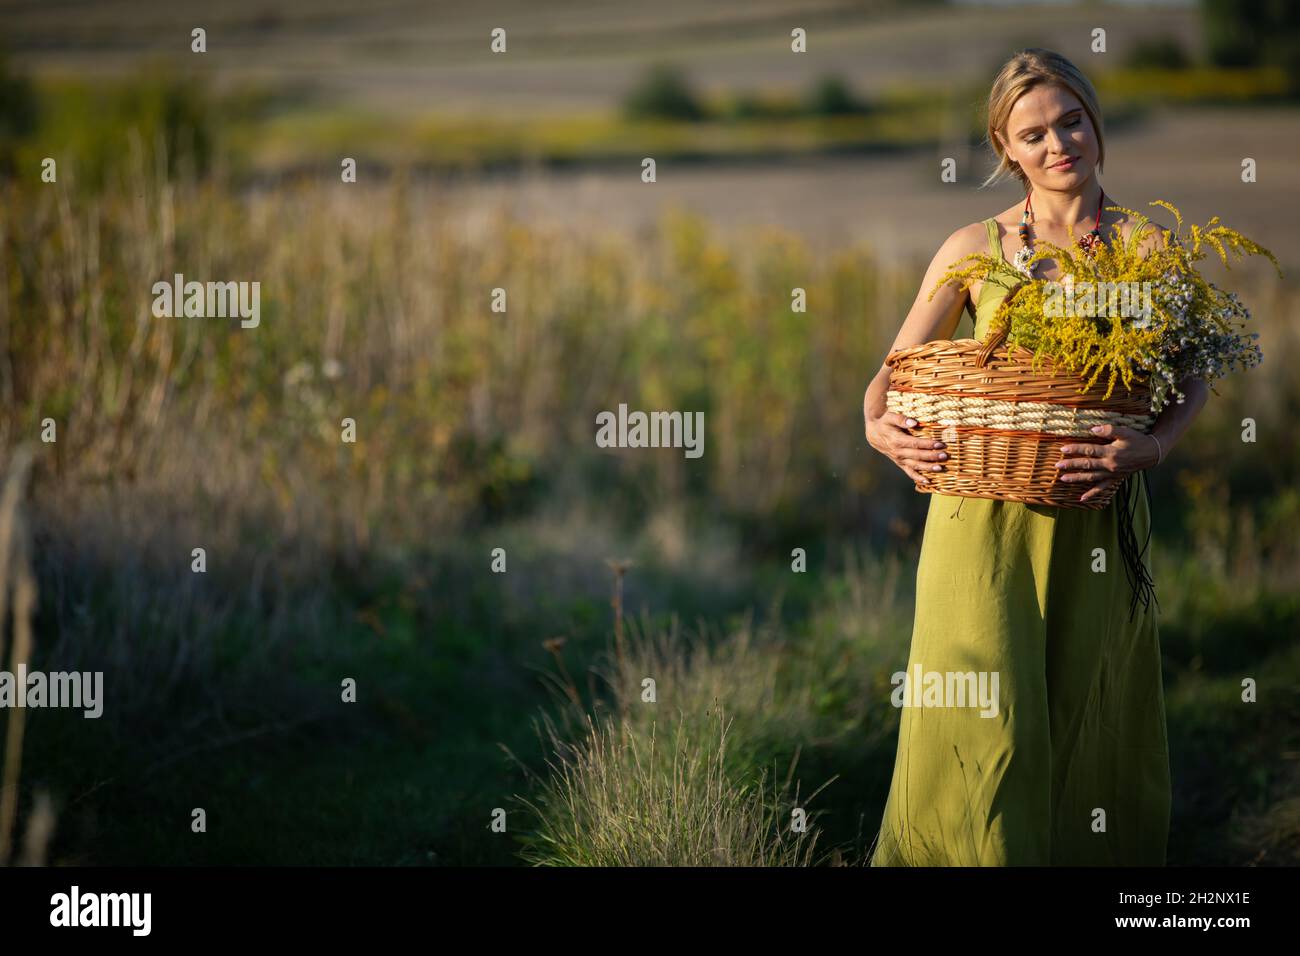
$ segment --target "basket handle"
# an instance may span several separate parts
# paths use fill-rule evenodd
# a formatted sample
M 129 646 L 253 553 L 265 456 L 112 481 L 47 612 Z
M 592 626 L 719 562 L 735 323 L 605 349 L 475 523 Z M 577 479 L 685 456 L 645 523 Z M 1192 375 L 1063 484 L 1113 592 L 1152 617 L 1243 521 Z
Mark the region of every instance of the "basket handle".
M 981 348 L 976 358 L 976 367 L 981 368 L 985 367 L 994 350 L 1006 340 L 1010 323 L 1002 321 L 1007 305 L 1022 288 L 1029 283 L 1027 279 L 1016 283 L 1004 298 L 996 312 Z
M 1007 328 L 990 329 L 976 358 L 975 362 L 976 368 L 984 368 L 995 349 L 1005 341 L 1007 334 Z

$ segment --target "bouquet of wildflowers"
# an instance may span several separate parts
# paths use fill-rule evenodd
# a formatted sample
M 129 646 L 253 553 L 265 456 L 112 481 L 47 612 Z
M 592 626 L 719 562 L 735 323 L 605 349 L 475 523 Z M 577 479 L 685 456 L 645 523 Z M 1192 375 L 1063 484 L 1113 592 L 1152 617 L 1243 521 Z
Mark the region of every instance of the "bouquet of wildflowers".
M 1195 266 L 1212 247 L 1229 268 L 1229 251 L 1239 258 L 1247 254 L 1267 256 L 1282 274 L 1274 254 L 1213 218 L 1203 227 L 1193 224 L 1185 237 L 1180 211 L 1159 199 L 1150 205 L 1164 207 L 1176 217 L 1177 230 L 1144 257 L 1134 242 L 1127 249 L 1117 236 L 1112 246 L 1097 242 L 1092 255 L 1040 241 L 1024 266 L 1031 275 L 1034 263 L 1050 257 L 1060 265 L 1061 280 L 1027 279 L 1012 289 L 994 318 L 990 335 L 1005 330 L 1007 347 L 1021 346 L 1033 352 L 1035 368 L 1049 358 L 1055 367 L 1084 377 L 1083 392 L 1105 374 L 1108 398 L 1118 380 L 1128 389 L 1140 384 L 1150 390 L 1152 413 L 1157 414 L 1173 400 L 1180 403 L 1186 399 L 1178 384 L 1191 375 L 1211 383 L 1235 367 L 1250 368 L 1263 361 L 1256 334 L 1243 329 L 1251 314 L 1235 293 L 1222 290 L 1201 276 Z M 998 260 L 987 253 L 973 253 L 954 264 L 931 293 L 955 278 L 963 288 L 987 276 L 991 282 Z M 1107 207 L 1136 217 L 1137 213 L 1122 207 Z M 959 269 L 969 259 L 974 264 Z

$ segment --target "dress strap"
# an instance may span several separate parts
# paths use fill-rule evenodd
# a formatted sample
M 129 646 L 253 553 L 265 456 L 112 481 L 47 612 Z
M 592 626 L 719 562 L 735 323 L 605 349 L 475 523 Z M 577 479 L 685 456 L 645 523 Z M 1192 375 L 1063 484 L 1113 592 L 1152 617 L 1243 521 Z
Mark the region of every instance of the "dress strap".
M 1140 231 L 1149 224 L 1149 218 L 1139 213 L 1137 223 L 1129 235 L 1126 245 L 1126 249 L 1131 251 Z
M 1006 261 L 1003 251 L 999 234 L 998 224 L 995 218 L 989 218 L 983 221 L 989 238 L 991 253 L 1002 262 Z

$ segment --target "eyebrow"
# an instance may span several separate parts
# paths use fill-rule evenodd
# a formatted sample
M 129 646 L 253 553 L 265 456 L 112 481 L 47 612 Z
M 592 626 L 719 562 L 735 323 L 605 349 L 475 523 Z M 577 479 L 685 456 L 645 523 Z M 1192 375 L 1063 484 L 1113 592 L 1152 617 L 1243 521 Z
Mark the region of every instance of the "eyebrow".
M 1054 124 L 1076 113 L 1082 112 L 1082 107 L 1076 107 L 1061 114 L 1052 122 Z M 1021 129 L 1017 135 L 1023 135 L 1032 132 L 1042 130 L 1043 126 L 1032 126 Z

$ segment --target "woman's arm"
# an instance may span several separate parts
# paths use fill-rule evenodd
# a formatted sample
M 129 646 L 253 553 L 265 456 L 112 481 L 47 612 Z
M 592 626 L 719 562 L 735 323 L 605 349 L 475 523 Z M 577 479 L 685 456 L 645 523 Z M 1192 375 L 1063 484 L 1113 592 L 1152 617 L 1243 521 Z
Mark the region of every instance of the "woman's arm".
M 955 231 L 940 247 L 927 270 L 915 299 L 893 343 L 886 353 L 927 342 L 950 337 L 959 323 L 962 311 L 969 297 L 965 290 L 959 290 L 956 283 L 950 281 L 929 300 L 929 293 L 956 260 L 983 248 L 987 241 L 983 225 L 976 223 Z M 867 419 L 878 418 L 884 413 L 889 372 L 882 359 L 881 367 L 867 389 L 863 410 Z
M 969 294 L 951 280 L 930 299 L 929 294 L 954 262 L 988 244 L 983 225 L 976 223 L 957 230 L 942 244 L 927 270 L 913 304 L 886 356 L 895 350 L 951 337 L 957 326 Z M 908 431 L 908 418 L 886 411 L 886 399 L 890 370 L 883 362 L 867 389 L 864 398 L 864 415 L 868 444 L 892 460 L 915 482 L 929 483 L 923 472 L 943 470 L 940 462 L 947 459 L 942 443 L 913 437 Z
M 1174 445 L 1178 442 L 1207 402 L 1210 391 L 1209 385 L 1202 379 L 1192 376 L 1181 381 L 1178 388 L 1186 394 L 1183 403 L 1173 403 L 1167 406 L 1157 418 L 1150 433 L 1158 442 L 1160 457 L 1152 461 L 1152 465 L 1160 463 L 1167 459 Z

